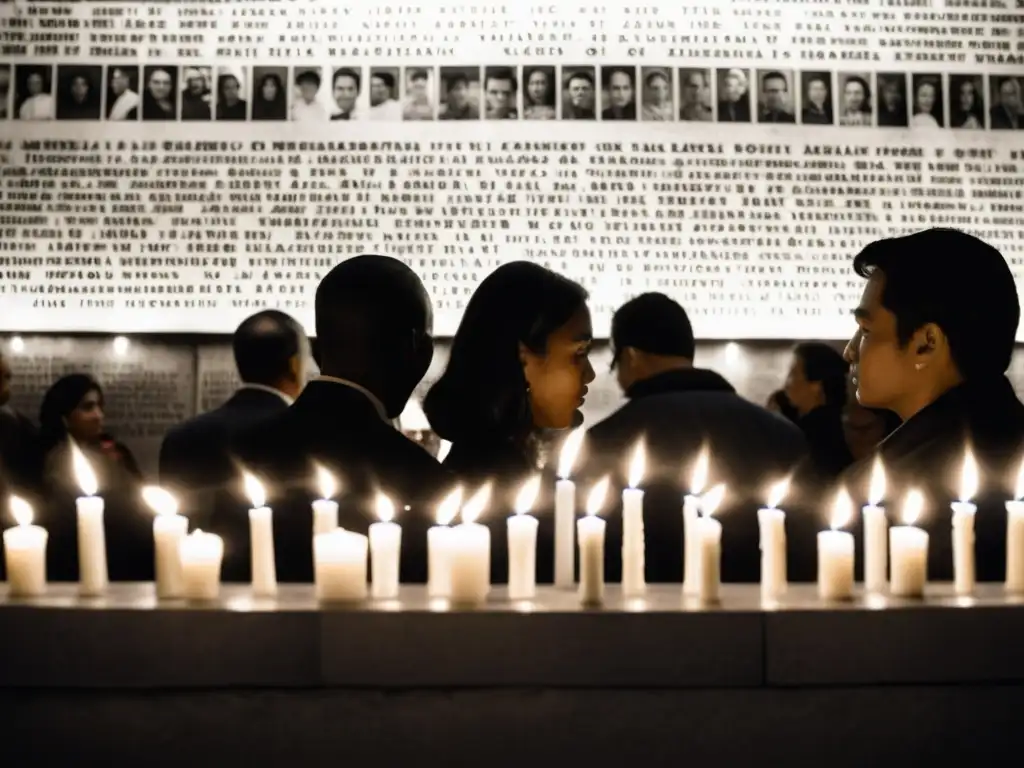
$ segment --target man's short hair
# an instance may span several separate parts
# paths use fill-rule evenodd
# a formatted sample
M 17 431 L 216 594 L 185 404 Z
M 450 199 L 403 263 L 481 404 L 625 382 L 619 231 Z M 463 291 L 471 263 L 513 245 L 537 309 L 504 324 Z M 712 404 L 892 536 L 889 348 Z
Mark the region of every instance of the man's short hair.
M 1020 316 L 1020 305 L 1014 277 L 1002 254 L 995 248 L 976 237 L 955 229 L 933 228 L 905 236 L 878 240 L 868 245 L 854 258 L 853 269 L 860 277 L 868 278 L 878 270 L 885 278 L 881 299 L 882 305 L 895 315 L 899 343 L 904 346 L 917 330 L 929 323 L 937 324 L 947 337 L 954 362 L 964 379 L 1003 374 L 1011 362 Z
M 602 70 L 602 81 L 604 86 L 606 87 L 610 86 L 613 76 L 620 73 L 626 75 L 629 80 L 631 87 L 635 82 L 635 70 L 623 67 L 607 67 Z
M 786 90 L 788 91 L 788 80 L 783 73 L 776 71 L 771 71 L 762 76 L 762 88 L 766 87 L 768 82 L 769 81 L 774 79 L 782 81 Z
M 487 68 L 485 71 L 485 81 L 484 83 L 485 91 L 490 80 L 506 80 L 511 82 L 512 90 L 514 92 L 518 90 L 518 81 L 512 69 L 507 67 L 502 67 L 498 68 Z
M 652 354 L 687 358 L 692 360 L 695 353 L 695 342 L 692 325 L 684 308 L 665 294 L 652 292 L 639 295 L 624 304 L 615 312 L 612 320 L 611 341 L 616 358 L 623 348 L 629 347 Z
M 351 68 L 341 68 L 335 71 L 332 83 L 335 86 L 340 77 L 348 77 L 354 80 L 357 92 L 361 90 L 361 73 Z
M 425 69 L 417 68 L 409 71 L 408 76 L 408 81 L 427 80 L 430 79 L 427 72 Z
M 295 82 L 298 87 L 306 83 L 314 84 L 318 90 L 321 84 L 321 78 L 318 72 L 314 70 L 305 70 L 298 73 L 295 78 Z
M 452 90 L 459 85 L 462 84 L 469 88 L 469 79 L 467 75 L 462 73 L 455 73 L 445 78 L 445 89 L 446 93 Z
M 380 79 L 383 84 L 390 90 L 393 92 L 395 85 L 395 78 L 390 72 L 371 72 L 371 80 L 374 78 Z
M 594 85 L 594 76 L 587 71 L 583 70 L 578 70 L 570 73 L 565 80 L 565 87 L 568 88 L 573 80 L 581 79 L 587 82 L 593 87 Z
M 275 386 L 291 374 L 291 360 L 301 352 L 301 337 L 304 332 L 296 320 L 285 313 L 275 310 L 264 310 L 245 319 L 237 328 L 233 337 L 233 349 L 236 366 L 242 382 Z

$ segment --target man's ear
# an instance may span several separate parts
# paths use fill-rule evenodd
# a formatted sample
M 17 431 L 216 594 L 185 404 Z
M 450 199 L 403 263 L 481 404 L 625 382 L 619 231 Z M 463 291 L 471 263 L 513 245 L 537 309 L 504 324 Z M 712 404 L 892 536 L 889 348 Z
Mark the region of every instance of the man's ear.
M 947 339 L 941 328 L 936 323 L 927 323 L 916 331 L 910 341 L 910 347 L 916 356 L 929 358 L 935 354 L 938 349 L 947 345 Z

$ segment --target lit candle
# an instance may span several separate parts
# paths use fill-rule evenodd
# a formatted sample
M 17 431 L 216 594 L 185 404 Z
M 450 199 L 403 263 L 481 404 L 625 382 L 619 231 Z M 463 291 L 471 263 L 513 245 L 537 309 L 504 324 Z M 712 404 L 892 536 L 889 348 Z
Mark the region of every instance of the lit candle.
M 536 501 L 540 487 L 540 476 L 536 475 L 522 485 L 517 495 L 515 502 L 515 513 L 507 519 L 508 557 L 508 591 L 510 600 L 529 600 L 535 596 L 536 586 L 536 548 L 538 520 L 529 513 Z
M 758 510 L 761 558 L 761 591 L 763 599 L 776 600 L 786 592 L 788 579 L 787 570 L 787 543 L 785 526 L 786 516 L 778 507 L 788 492 L 790 481 L 787 477 L 773 486 L 768 494 L 767 506 Z
M 841 488 L 836 497 L 830 522 L 831 530 L 819 532 L 817 538 L 818 560 L 818 590 L 821 597 L 828 600 L 849 600 L 853 592 L 855 545 L 852 533 L 840 530 L 848 524 L 853 515 L 853 502 L 845 488 Z
M 337 484 L 333 476 L 324 467 L 317 465 L 317 472 L 318 482 L 321 498 L 312 502 L 313 520 L 313 535 L 332 531 L 338 527 L 338 503 L 331 498 L 337 493 Z
M 447 457 L 452 447 L 452 443 L 450 441 L 442 439 L 439 443 L 436 459 L 438 463 L 443 463 Z
M 645 566 L 645 533 L 643 515 L 644 492 L 637 487 L 642 481 L 645 469 L 645 448 L 641 441 L 635 448 L 629 469 L 628 478 L 629 487 L 622 491 L 623 517 L 622 561 L 622 589 L 624 597 L 638 597 L 646 594 Z
M 1022 461 L 1017 478 L 1014 500 L 1006 502 L 1007 518 L 1006 561 L 1006 576 L 1005 587 L 1008 592 L 1016 594 L 1024 593 L 1024 461 Z
M 272 511 L 266 504 L 266 493 L 264 487 L 255 476 L 245 471 L 243 476 L 246 491 L 253 507 L 249 510 L 250 534 L 251 575 L 253 594 L 259 597 L 271 597 L 277 595 L 277 586 Z
M 456 516 L 462 503 L 462 488 L 455 488 L 439 506 L 436 515 L 437 525 L 431 527 L 428 531 L 428 596 L 435 598 L 446 598 L 450 596 L 451 580 L 451 555 L 454 532 L 450 525 Z
M 361 601 L 367 597 L 367 566 L 368 540 L 366 536 L 338 528 L 328 532 L 315 535 L 313 541 L 315 591 L 318 600 L 326 602 L 337 601 Z
M 725 487 L 722 483 L 714 487 L 700 498 L 700 516 L 695 524 L 698 545 L 696 554 L 698 564 L 697 587 L 697 597 L 704 603 L 718 602 L 721 579 L 721 547 L 722 525 L 712 517 L 724 499 Z
M 143 499 L 155 513 L 153 524 L 156 592 L 158 598 L 180 598 L 183 593 L 183 581 L 180 554 L 181 541 L 188 533 L 188 520 L 178 513 L 178 502 L 168 491 L 156 486 L 147 486 L 142 489 Z
M 476 522 L 489 502 L 491 494 L 491 484 L 485 484 L 463 506 L 461 517 L 463 522 L 452 529 L 450 557 L 450 600 L 454 603 L 471 606 L 484 603 L 490 590 L 490 532 L 487 527 Z
M 393 521 L 396 513 L 395 506 L 389 497 L 382 493 L 378 493 L 376 505 L 379 522 L 369 525 L 369 542 L 371 565 L 372 596 L 376 599 L 396 599 L 399 593 L 400 573 L 401 527 Z
M 609 484 L 607 475 L 597 482 L 589 493 L 586 506 L 586 515 L 576 522 L 580 557 L 580 572 L 579 595 L 581 604 L 588 606 L 597 606 L 603 604 L 604 590 L 604 550 L 606 522 L 597 515 L 604 504 Z
M 98 596 L 104 593 L 108 585 L 108 573 L 104 525 L 104 500 L 96 495 L 99 487 L 95 473 L 77 445 L 72 442 L 71 447 L 73 468 L 77 483 L 84 495 L 76 499 L 80 594 L 84 596 Z
M 697 524 L 700 514 L 700 496 L 708 479 L 709 461 L 709 452 L 707 446 L 704 446 L 694 464 L 688 492 L 684 497 L 683 515 L 684 541 L 684 565 L 683 588 L 684 594 L 696 595 L 699 589 L 699 548 L 697 532 Z
M 967 450 L 962 467 L 959 499 L 951 504 L 952 512 L 952 542 L 954 573 L 954 590 L 957 595 L 969 595 L 973 593 L 976 580 L 975 551 L 975 520 L 977 508 L 970 500 L 977 494 L 979 479 L 978 467 L 972 452 Z
M 3 532 L 8 593 L 12 597 L 33 597 L 43 595 L 46 590 L 46 552 L 48 533 L 44 528 L 32 524 L 33 514 L 31 506 L 22 498 L 12 495 L 9 500 L 11 512 L 17 524 Z
M 906 495 L 902 511 L 902 525 L 893 527 L 889 530 L 891 572 L 891 594 L 895 596 L 908 597 L 922 597 L 927 579 L 927 561 L 929 537 L 927 532 L 913 525 L 919 517 L 923 509 L 924 499 L 920 491 L 912 488 Z
M 887 585 L 888 549 L 888 523 L 884 509 L 881 505 L 886 493 L 886 478 L 880 456 L 876 456 L 872 469 L 868 497 L 868 504 L 862 508 L 864 536 L 864 580 L 866 590 L 870 592 L 883 592 Z
M 180 540 L 179 553 L 182 573 L 184 597 L 191 600 L 214 600 L 219 596 L 220 576 L 223 557 L 223 541 L 221 537 L 197 529 Z
M 555 500 L 555 587 L 570 588 L 575 584 L 574 571 L 575 560 L 574 531 L 576 496 L 575 485 L 569 478 L 580 449 L 584 435 L 582 427 L 573 431 L 566 440 L 560 452 Z

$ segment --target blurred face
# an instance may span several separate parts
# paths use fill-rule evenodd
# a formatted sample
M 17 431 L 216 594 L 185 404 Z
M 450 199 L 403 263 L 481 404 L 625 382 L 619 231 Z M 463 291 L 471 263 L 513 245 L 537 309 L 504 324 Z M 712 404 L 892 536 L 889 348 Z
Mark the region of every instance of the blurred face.
M 659 76 L 651 79 L 647 87 L 648 91 L 648 99 L 650 104 L 661 106 L 668 103 L 670 94 L 670 86 L 666 78 Z
M 593 108 L 594 98 L 594 91 L 593 86 L 588 80 L 578 77 L 570 80 L 568 89 L 571 103 L 574 108 L 586 110 Z
M 44 83 L 41 75 L 33 73 L 27 78 L 26 85 L 28 91 L 30 95 L 34 96 L 42 93 Z
M 158 101 L 168 100 L 172 87 L 172 80 L 170 74 L 163 70 L 157 70 L 152 72 L 149 79 L 148 86 L 151 96 Z
M 196 95 L 201 95 L 205 89 L 205 80 L 201 77 L 197 76 L 189 79 L 187 83 L 187 86 L 190 92 Z
M 686 75 L 682 85 L 682 96 L 684 103 L 690 105 L 698 103 L 704 86 L 704 78 L 698 73 L 691 73 Z
M 498 79 L 492 78 L 487 80 L 487 87 L 486 94 L 488 109 L 491 112 L 504 115 L 508 113 L 513 103 L 514 93 L 511 80 L 507 79 Z
M 531 74 L 527 84 L 527 89 L 528 95 L 532 103 L 537 104 L 543 104 L 547 95 L 548 87 L 548 81 L 546 73 L 539 70 L 535 70 Z
M 391 97 L 390 90 L 384 80 L 379 77 L 372 77 L 370 84 L 370 99 L 372 107 L 383 103 Z
M 848 81 L 844 87 L 844 104 L 847 111 L 854 112 L 861 111 L 865 103 L 866 95 L 863 87 L 858 81 Z
M 612 74 L 609 83 L 609 94 L 612 107 L 620 108 L 624 107 L 632 101 L 633 97 L 633 86 L 631 78 L 626 73 L 620 72 L 616 72 Z
M 739 77 L 730 76 L 725 79 L 724 88 L 726 99 L 731 102 L 738 102 L 744 93 L 742 82 Z
M 104 416 L 99 392 L 92 390 L 86 394 L 76 407 L 69 413 L 65 419 L 67 430 L 74 439 L 81 442 L 88 442 L 97 440 L 102 435 Z
M 930 112 L 934 106 L 936 97 L 936 90 L 935 86 L 929 83 L 923 83 L 918 88 L 916 96 L 917 106 L 919 112 Z
M 128 76 L 121 70 L 117 69 L 113 73 L 111 77 L 111 91 L 117 97 L 129 89 L 130 84 Z
M 468 101 L 468 86 L 465 81 L 459 80 L 454 86 L 449 89 L 447 96 L 447 102 L 450 108 L 461 109 L 465 107 Z
M 579 411 L 587 392 L 587 386 L 596 377 L 589 358 L 592 341 L 592 330 L 589 310 L 583 307 L 568 322 L 548 336 L 546 353 L 539 355 L 524 348 L 520 350 L 526 380 L 530 389 L 530 401 L 535 427 L 543 429 L 563 429 L 582 423 L 582 416 Z
M 347 75 L 343 75 L 336 78 L 334 82 L 333 97 L 338 108 L 346 112 L 351 111 L 355 104 L 358 94 L 358 87 L 355 78 Z
M 6 358 L 0 357 L 0 406 L 6 405 L 9 402 L 11 394 L 11 385 L 13 376 L 11 368 Z
M 1020 90 L 1016 83 L 1012 81 L 1006 81 L 1000 87 L 1000 102 L 1009 112 L 1018 112 L 1021 107 L 1021 97 Z M 41 80 L 40 82 L 40 90 L 41 88 Z
M 299 90 L 302 100 L 308 104 L 310 104 L 314 102 L 319 89 L 317 83 L 307 80 L 303 80 L 299 85 Z
M 278 95 L 278 87 L 276 82 L 271 78 L 266 78 L 261 85 L 261 96 L 266 101 L 274 101 Z
M 78 76 L 73 79 L 70 86 L 71 95 L 75 102 L 80 104 L 85 102 L 89 94 L 89 85 L 87 81 L 84 77 Z
M 898 86 L 892 83 L 888 83 L 883 86 L 882 95 L 886 108 L 890 110 L 896 110 L 900 102 L 900 96 Z
M 421 100 L 426 99 L 427 83 L 426 78 L 414 78 L 409 81 L 408 88 L 410 94 L 414 99 Z
M 221 96 L 226 103 L 230 104 L 234 104 L 239 101 L 240 91 L 240 85 L 237 79 L 233 77 L 227 77 L 222 82 L 221 90 L 222 90 Z
M 959 94 L 959 102 L 961 111 L 969 111 L 974 107 L 975 95 L 974 85 L 970 81 L 966 81 L 960 85 Z
M 769 78 L 764 83 L 764 91 L 763 95 L 765 104 L 768 109 L 775 111 L 785 109 L 788 94 L 786 80 L 779 78 Z
M 818 406 L 824 403 L 824 397 L 821 382 L 812 382 L 807 379 L 803 361 L 799 355 L 794 354 L 791 363 L 784 386 L 784 392 L 791 403 L 801 415 L 808 413 Z
M 823 109 L 828 95 L 827 85 L 821 80 L 812 80 L 808 86 L 808 99 L 813 105 L 819 109 Z
M 850 404 L 844 416 L 843 423 L 844 434 L 848 446 L 855 460 L 859 460 L 872 454 L 875 448 L 886 436 L 885 432 L 886 426 L 882 417 L 858 404 Z

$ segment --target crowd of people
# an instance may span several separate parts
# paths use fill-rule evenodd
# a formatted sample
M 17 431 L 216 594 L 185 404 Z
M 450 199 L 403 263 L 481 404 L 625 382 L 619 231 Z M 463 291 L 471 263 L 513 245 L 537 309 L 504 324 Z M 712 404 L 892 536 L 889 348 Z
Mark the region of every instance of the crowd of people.
M 841 487 L 863 503 L 874 458 L 880 458 L 888 476 L 887 508 L 896 520 L 903 494 L 913 487 L 926 495 L 930 577 L 949 578 L 952 569 L 949 502 L 957 496 L 960 463 L 970 448 L 983 473 L 976 521 L 979 579 L 1001 580 L 1005 561 L 1005 500 L 1013 497 L 1024 450 L 1024 408 L 1006 377 L 1021 313 L 1014 278 L 1000 252 L 973 236 L 951 229 L 934 229 L 873 242 L 853 259 L 852 269 L 866 281 L 851 339 L 842 354 L 826 343 L 797 344 L 785 386 L 763 406 L 743 399 L 722 375 L 698 366 L 693 331 L 684 307 L 659 292 L 637 296 L 616 310 L 611 329 L 612 366 L 627 402 L 588 431 L 573 477 L 582 489 L 608 474 L 623 488 L 629 456 L 641 441 L 648 457 L 644 476 L 647 580 L 678 583 L 682 573 L 682 495 L 689 491 L 689 471 L 701 450 L 709 451 L 712 483 L 725 482 L 729 493 L 719 513 L 723 524 L 723 576 L 726 581 L 757 581 L 759 570 L 757 511 L 771 485 L 788 476 L 792 490 L 786 500 L 790 578 L 801 582 L 815 579 L 815 534 L 826 525 L 832 496 Z M 452 343 L 447 367 L 422 404 L 433 431 L 451 445 L 442 462 L 393 427 L 433 357 L 432 310 L 424 284 L 401 260 L 366 254 L 337 264 L 318 285 L 315 301 L 316 339 L 311 352 L 320 374 L 307 376 L 310 342 L 298 321 L 279 311 L 262 311 L 243 322 L 234 335 L 234 354 L 242 385 L 222 406 L 172 428 L 163 439 L 157 482 L 178 496 L 193 525 L 225 537 L 225 580 L 249 580 L 249 524 L 241 474 L 245 469 L 264 481 L 273 510 L 278 576 L 283 581 L 312 581 L 312 500 L 320 497 L 317 466 L 338 478 L 341 526 L 363 533 L 374 519 L 376 497 L 383 492 L 397 503 L 403 527 L 402 581 L 423 582 L 426 576 L 426 533 L 442 500 L 459 484 L 468 492 L 492 483 L 492 504 L 483 521 L 492 527 L 492 579 L 506 580 L 505 521 L 519 487 L 539 471 L 550 480 L 541 486 L 552 491 L 560 441 L 583 421 L 580 410 L 595 375 L 589 356 L 593 340 L 587 293 L 579 284 L 531 262 L 511 262 L 496 269 L 476 288 Z M 69 456 L 72 440 L 83 450 L 100 477 L 113 580 L 149 580 L 153 573 L 151 521 L 139 494 L 143 479 L 130 452 L 103 429 L 103 387 L 87 374 L 73 374 L 57 381 L 44 396 L 38 428 L 22 416 L 0 408 L 0 491 L 31 497 L 51 538 L 47 563 L 52 580 L 77 579 L 75 484 Z M 542 493 L 537 568 L 541 584 L 553 578 L 553 501 Z M 609 502 L 606 573 L 611 582 L 620 578 L 621 509 Z M 10 368 L 0 362 L 3 402 L 9 397 Z

